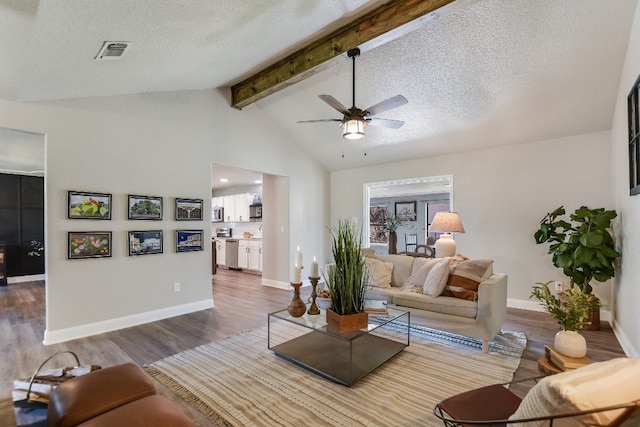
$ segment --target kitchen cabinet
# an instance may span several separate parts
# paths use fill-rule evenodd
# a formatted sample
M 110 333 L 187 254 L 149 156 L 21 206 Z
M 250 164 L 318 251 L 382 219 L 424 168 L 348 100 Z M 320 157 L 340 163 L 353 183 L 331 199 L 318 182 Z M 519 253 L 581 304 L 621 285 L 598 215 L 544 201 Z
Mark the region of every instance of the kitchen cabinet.
M 243 239 L 239 241 L 238 252 L 238 267 L 242 269 L 249 269 L 249 240 Z
M 216 259 L 217 265 L 222 266 L 226 266 L 226 241 L 223 239 L 217 239 L 215 240 L 216 246 Z
M 224 221 L 231 222 L 237 221 L 236 217 L 235 202 L 235 195 L 229 195 L 227 196 L 223 196 L 224 217 Z
M 239 239 L 238 260 L 238 267 L 242 269 L 256 271 L 262 271 L 262 241 L 259 240 Z
M 250 210 L 249 205 L 254 201 L 255 194 L 246 194 L 239 194 L 215 197 L 212 198 L 212 208 L 218 207 L 222 207 L 224 211 L 224 215 L 223 222 L 250 222 Z
M 262 271 L 262 240 L 249 240 L 248 265 L 249 270 Z

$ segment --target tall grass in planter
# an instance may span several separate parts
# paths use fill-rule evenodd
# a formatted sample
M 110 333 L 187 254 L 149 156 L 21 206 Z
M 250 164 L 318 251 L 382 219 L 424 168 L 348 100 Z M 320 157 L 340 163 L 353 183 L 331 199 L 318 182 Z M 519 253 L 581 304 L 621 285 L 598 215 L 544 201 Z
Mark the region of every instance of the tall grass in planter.
M 361 253 L 362 245 L 362 231 L 355 226 L 350 220 L 339 220 L 337 228 L 331 229 L 332 245 L 332 254 L 334 262 L 325 269 L 325 279 L 331 298 L 331 310 L 340 315 L 346 315 L 364 312 L 364 308 L 367 290 L 368 273 L 364 258 Z

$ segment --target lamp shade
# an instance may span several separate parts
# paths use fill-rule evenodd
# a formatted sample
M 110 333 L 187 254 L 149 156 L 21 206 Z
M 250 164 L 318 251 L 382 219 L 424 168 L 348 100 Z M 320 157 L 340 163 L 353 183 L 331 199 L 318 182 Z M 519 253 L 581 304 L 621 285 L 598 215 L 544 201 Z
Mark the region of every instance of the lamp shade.
M 457 212 L 437 212 L 429 228 L 429 232 L 443 232 L 450 233 L 454 232 L 461 233 L 465 233 L 465 231 L 459 216 Z
M 348 120 L 342 124 L 343 132 L 342 137 L 346 139 L 359 139 L 365 136 L 364 132 L 365 122 L 361 120 Z

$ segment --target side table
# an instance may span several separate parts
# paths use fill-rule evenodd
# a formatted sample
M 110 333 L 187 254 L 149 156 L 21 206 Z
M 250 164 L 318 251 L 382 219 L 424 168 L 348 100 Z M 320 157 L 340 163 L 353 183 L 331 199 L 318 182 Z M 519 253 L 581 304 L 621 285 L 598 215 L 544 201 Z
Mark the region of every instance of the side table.
M 562 372 L 562 370 L 549 361 L 545 356 L 541 356 L 538 360 L 538 368 L 539 372 L 545 376 L 553 375 Z

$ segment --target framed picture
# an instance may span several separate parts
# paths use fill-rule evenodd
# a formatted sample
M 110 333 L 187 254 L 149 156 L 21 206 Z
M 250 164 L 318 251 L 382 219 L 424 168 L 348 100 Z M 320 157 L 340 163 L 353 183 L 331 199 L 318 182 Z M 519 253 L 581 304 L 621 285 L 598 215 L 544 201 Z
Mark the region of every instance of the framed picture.
M 412 201 L 410 202 L 395 202 L 395 216 L 399 218 L 403 218 L 410 221 L 416 221 L 417 219 L 416 211 L 417 211 L 417 201 Z
M 388 243 L 388 233 L 384 227 L 384 221 L 387 215 L 387 205 L 378 205 L 376 206 L 370 206 L 370 243 L 384 244 Z
M 152 231 L 128 231 L 129 252 L 129 256 L 137 255 L 156 254 L 163 253 L 163 232 L 160 230 L 156 230 Z
M 162 220 L 163 216 L 163 202 L 162 197 L 147 196 L 129 195 L 128 198 L 128 219 L 133 220 Z
M 204 250 L 203 244 L 204 234 L 204 230 L 176 230 L 176 252 L 181 252 L 200 251 Z
M 74 191 L 68 191 L 68 206 L 67 211 L 69 219 L 96 219 L 111 220 L 112 194 Z
M 68 232 L 68 259 L 100 258 L 105 257 L 111 257 L 112 249 L 112 232 Z
M 193 199 L 175 198 L 175 220 L 187 221 L 190 220 L 203 220 L 203 199 Z

